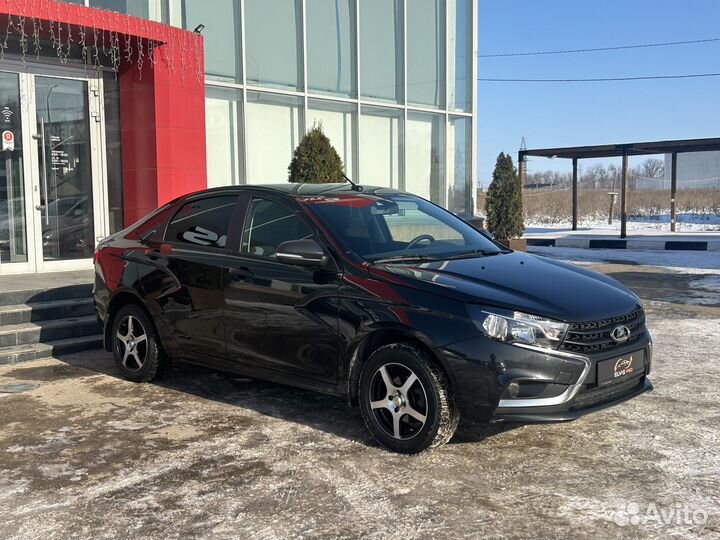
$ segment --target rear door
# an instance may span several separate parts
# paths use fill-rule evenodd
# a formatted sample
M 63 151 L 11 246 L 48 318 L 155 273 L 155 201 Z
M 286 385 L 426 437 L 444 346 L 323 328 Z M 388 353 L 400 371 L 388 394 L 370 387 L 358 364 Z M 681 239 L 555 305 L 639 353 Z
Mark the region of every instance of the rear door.
M 207 357 L 222 358 L 225 354 L 225 334 L 223 318 L 224 297 L 223 292 L 223 270 L 227 264 L 228 251 L 226 245 L 231 224 L 238 211 L 238 194 L 232 193 L 193 198 L 181 205 L 168 224 L 162 241 L 150 244 L 145 253 L 148 262 L 141 280 L 147 299 L 156 303 L 161 311 L 163 328 L 159 329 L 175 346 L 175 355 L 192 360 Z
M 313 237 L 323 243 L 314 225 L 293 202 L 281 197 L 263 195 L 248 196 L 241 240 L 229 257 L 230 264 L 225 271 L 225 307 L 229 358 L 237 362 L 309 379 L 335 383 L 337 379 L 338 353 L 338 271 L 319 270 L 278 262 L 275 257 L 278 245 L 286 241 Z

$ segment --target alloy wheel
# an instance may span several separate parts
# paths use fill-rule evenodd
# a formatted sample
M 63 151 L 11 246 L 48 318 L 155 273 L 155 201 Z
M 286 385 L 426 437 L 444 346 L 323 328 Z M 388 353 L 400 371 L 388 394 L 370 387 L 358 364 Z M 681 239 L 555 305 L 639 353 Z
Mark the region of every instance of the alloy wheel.
M 408 440 L 419 434 L 427 422 L 428 408 L 427 395 L 423 384 L 414 372 L 405 365 L 394 363 L 388 363 L 377 369 L 373 375 L 370 383 L 369 396 L 372 412 L 378 424 L 392 437 L 399 440 Z
M 131 315 L 127 315 L 120 322 L 116 335 L 116 349 L 124 367 L 131 371 L 137 371 L 141 370 L 146 360 L 148 350 L 147 343 L 147 334 L 142 324 L 138 318 Z

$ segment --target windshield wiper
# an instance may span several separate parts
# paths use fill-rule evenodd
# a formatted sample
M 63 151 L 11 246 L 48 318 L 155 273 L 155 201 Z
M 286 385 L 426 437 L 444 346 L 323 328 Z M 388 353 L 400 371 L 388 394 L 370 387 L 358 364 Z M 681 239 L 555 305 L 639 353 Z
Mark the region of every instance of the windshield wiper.
M 396 263 L 409 262 L 421 262 L 436 261 L 441 259 L 437 259 L 439 258 L 423 255 L 419 255 L 409 256 L 402 255 L 398 256 L 379 259 L 372 262 L 372 264 Z
M 492 256 L 496 255 L 507 252 L 503 251 L 490 251 L 479 249 L 466 252 L 456 255 L 444 258 L 442 260 L 454 260 L 472 258 L 480 256 Z

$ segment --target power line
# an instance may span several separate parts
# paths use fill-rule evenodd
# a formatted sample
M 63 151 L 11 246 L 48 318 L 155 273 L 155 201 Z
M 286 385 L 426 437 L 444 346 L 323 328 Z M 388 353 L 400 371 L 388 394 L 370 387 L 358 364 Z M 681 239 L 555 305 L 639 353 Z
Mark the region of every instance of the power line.
M 647 76 L 625 77 L 603 78 L 562 79 L 542 79 L 498 78 L 478 78 L 477 80 L 481 82 L 508 82 L 531 83 L 578 83 L 601 82 L 636 81 L 655 80 L 683 79 L 698 78 L 720 77 L 720 73 L 704 73 L 702 74 L 670 75 Z
M 480 58 L 520 57 L 527 56 L 553 55 L 598 52 L 602 52 L 631 49 L 662 47 L 705 43 L 720 42 L 720 37 L 715 38 L 670 42 L 631 45 L 607 47 L 561 50 L 538 51 L 511 53 L 483 54 L 477 56 Z

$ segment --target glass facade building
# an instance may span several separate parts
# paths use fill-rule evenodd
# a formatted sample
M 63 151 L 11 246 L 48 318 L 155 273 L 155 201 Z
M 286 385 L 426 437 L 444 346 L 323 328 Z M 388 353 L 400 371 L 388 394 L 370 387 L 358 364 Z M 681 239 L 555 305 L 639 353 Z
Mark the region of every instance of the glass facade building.
M 305 131 L 319 123 L 343 160 L 346 174 L 360 183 L 388 186 L 416 193 L 459 213 L 472 214 L 476 160 L 476 91 L 477 0 L 74 0 L 78 3 L 162 21 L 190 30 L 204 24 L 206 83 L 206 119 L 208 187 L 232 184 L 284 183 L 293 151 Z

